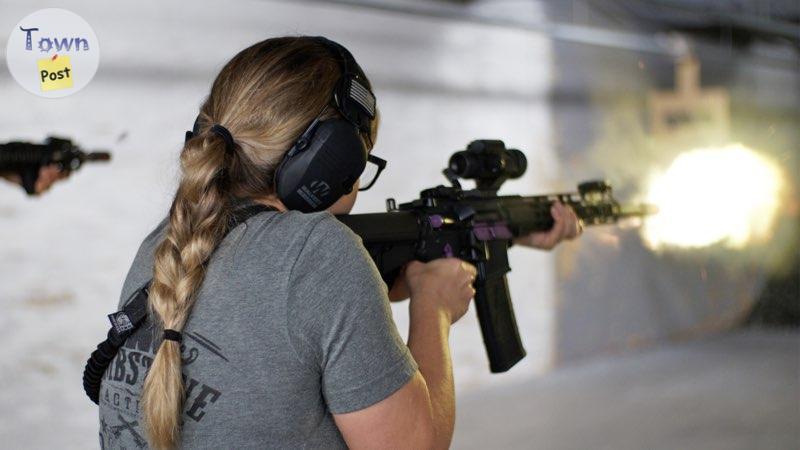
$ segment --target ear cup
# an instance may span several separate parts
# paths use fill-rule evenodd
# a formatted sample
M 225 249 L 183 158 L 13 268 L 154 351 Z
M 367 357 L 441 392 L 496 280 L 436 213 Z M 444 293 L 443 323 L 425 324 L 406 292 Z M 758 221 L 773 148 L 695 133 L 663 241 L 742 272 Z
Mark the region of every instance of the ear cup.
M 336 118 L 318 122 L 310 131 L 304 148 L 296 146 L 286 154 L 276 170 L 276 187 L 278 196 L 288 209 L 306 212 L 320 211 L 326 209 L 351 190 L 354 183 L 363 172 L 366 166 L 367 153 L 355 127 L 345 120 Z

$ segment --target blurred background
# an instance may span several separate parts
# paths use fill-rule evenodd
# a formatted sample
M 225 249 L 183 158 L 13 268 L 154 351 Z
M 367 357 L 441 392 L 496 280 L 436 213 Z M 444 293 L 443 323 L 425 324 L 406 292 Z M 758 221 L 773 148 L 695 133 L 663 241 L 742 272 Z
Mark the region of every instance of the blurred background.
M 176 185 L 178 151 L 216 73 L 238 50 L 267 37 L 290 34 L 325 35 L 347 46 L 372 80 L 382 118 L 375 154 L 390 161 L 378 184 L 360 195 L 353 213 L 384 211 L 386 197 L 409 202 L 424 188 L 446 183 L 441 173 L 450 155 L 476 139 L 500 139 L 527 154 L 529 169 L 522 178 L 507 182 L 500 193 L 528 195 L 572 191 L 584 179 L 607 178 L 621 200 L 654 202 L 662 213 L 646 221 L 587 229 L 583 237 L 549 252 L 512 247 L 509 284 L 528 357 L 506 374 L 490 375 L 474 312 L 455 325 L 452 336 L 458 405 L 454 448 L 637 449 L 800 448 L 800 264 L 797 184 L 800 149 L 800 3 L 790 0 L 615 0 L 521 0 L 163 1 L 120 2 L 0 1 L 0 39 L 7 39 L 18 20 L 43 7 L 62 7 L 81 15 L 97 32 L 101 61 L 95 78 L 82 91 L 61 99 L 42 99 L 23 90 L 4 67 L 0 72 L 0 143 L 16 140 L 39 142 L 50 135 L 68 137 L 84 148 L 112 151 L 110 164 L 87 166 L 40 197 L 27 197 L 19 186 L 0 182 L 0 448 L 93 448 L 97 442 L 97 410 L 84 395 L 79 381 L 86 358 L 108 328 L 105 316 L 116 307 L 124 277 L 142 239 L 166 214 Z M 392 307 L 400 331 L 407 333 L 407 310 L 404 304 Z

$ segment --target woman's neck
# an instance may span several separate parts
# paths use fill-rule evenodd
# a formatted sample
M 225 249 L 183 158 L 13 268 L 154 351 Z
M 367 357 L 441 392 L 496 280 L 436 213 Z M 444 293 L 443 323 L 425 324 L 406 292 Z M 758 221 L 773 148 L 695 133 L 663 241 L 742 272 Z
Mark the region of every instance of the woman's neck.
M 252 199 L 253 201 L 264 205 L 269 206 L 275 207 L 278 211 L 282 212 L 286 212 L 288 210 L 285 206 L 274 194 L 270 194 L 270 195 L 262 197 L 254 198 Z

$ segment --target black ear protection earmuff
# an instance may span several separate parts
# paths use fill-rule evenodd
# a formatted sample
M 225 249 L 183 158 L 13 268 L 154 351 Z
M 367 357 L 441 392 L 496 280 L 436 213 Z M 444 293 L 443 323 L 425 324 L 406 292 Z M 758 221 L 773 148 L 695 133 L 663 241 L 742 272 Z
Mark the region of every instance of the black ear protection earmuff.
M 355 182 L 364 171 L 367 161 L 367 151 L 360 136 L 370 136 L 370 123 L 375 116 L 376 100 L 370 89 L 365 75 L 349 51 L 339 44 L 321 36 L 311 38 L 326 47 L 336 56 L 342 70 L 342 74 L 333 91 L 331 102 L 343 118 L 321 119 L 319 115 L 304 131 L 278 164 L 274 177 L 277 196 L 288 209 L 304 212 L 320 211 L 329 207 L 344 195 L 350 192 Z M 186 141 L 199 132 L 199 118 L 194 122 L 193 131 L 186 131 Z

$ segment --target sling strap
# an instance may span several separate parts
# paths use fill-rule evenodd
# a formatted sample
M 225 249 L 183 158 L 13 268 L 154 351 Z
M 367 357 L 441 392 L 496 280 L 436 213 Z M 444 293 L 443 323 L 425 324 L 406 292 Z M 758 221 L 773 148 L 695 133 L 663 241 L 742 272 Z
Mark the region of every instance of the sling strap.
M 108 315 L 111 325 L 106 339 L 97 346 L 87 361 L 83 375 L 83 386 L 87 395 L 92 402 L 99 405 L 99 396 L 102 379 L 105 372 L 126 340 L 140 327 L 147 317 L 149 289 L 152 279 L 140 287 L 125 304 L 121 310 Z M 254 203 L 237 208 L 232 212 L 226 235 L 240 224 L 259 213 L 267 211 L 277 211 L 274 207 Z

